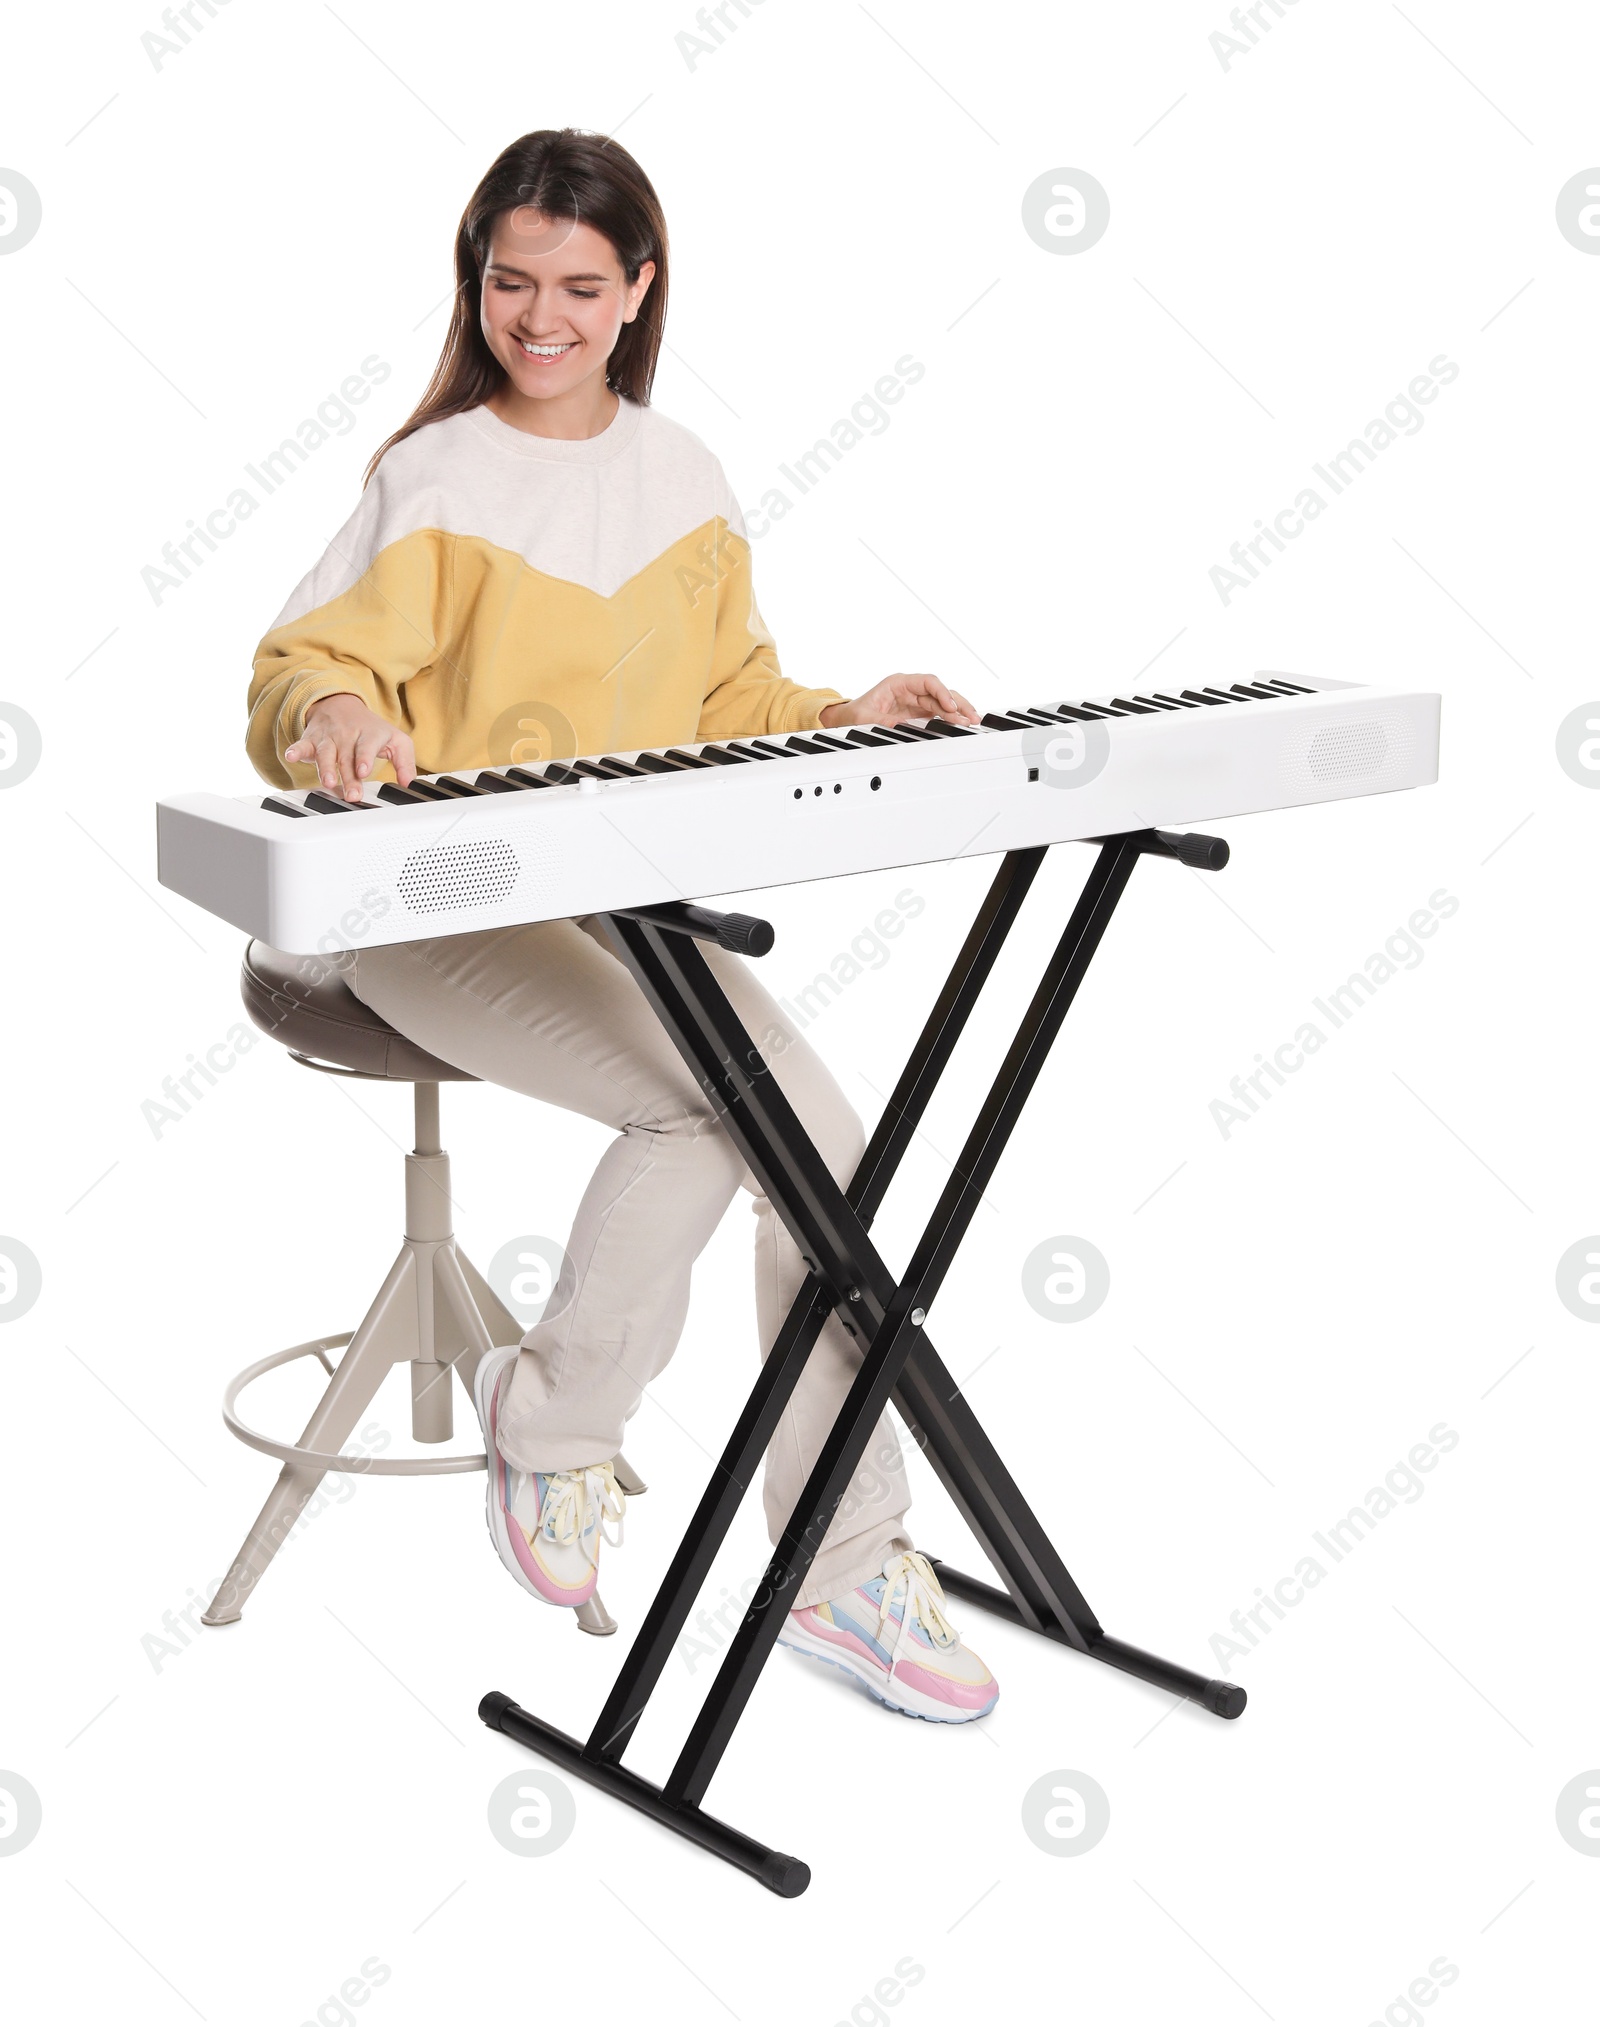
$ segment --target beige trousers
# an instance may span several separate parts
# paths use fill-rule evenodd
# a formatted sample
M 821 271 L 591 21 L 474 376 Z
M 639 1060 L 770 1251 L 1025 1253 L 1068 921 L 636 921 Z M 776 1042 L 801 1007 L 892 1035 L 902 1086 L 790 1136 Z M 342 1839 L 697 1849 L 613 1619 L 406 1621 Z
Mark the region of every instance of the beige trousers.
M 587 916 L 370 949 L 354 954 L 347 980 L 359 998 L 420 1046 L 478 1077 L 618 1129 L 582 1195 L 557 1284 L 543 1317 L 525 1334 L 499 1427 L 498 1449 L 523 1470 L 575 1469 L 613 1456 L 648 1384 L 673 1355 L 688 1312 L 691 1267 L 741 1187 L 751 1194 L 756 1221 L 755 1294 L 762 1357 L 768 1354 L 807 1272 L 797 1248 L 628 970 L 611 951 L 595 918 Z M 865 1146 L 861 1123 L 823 1063 L 740 958 L 702 943 L 708 963 L 838 1182 L 847 1184 Z M 902 1523 L 910 1498 L 897 1440 L 886 1415 L 879 1423 L 800 1593 L 797 1606 L 832 1598 L 879 1573 L 886 1555 L 912 1546 Z M 822 1331 L 767 1452 L 764 1499 L 769 1534 L 775 1541 L 795 1505 L 860 1362 L 857 1346 L 836 1318 Z

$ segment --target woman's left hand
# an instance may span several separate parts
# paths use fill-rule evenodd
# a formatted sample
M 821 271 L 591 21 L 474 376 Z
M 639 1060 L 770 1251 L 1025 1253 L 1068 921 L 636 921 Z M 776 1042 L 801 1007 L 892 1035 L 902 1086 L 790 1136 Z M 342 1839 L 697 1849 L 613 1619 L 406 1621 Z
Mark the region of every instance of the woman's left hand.
M 973 705 L 934 676 L 925 674 L 896 674 L 887 677 L 856 699 L 828 705 L 821 711 L 819 723 L 825 728 L 848 724 L 892 724 L 898 720 L 941 717 L 952 722 L 976 724 L 980 716 Z

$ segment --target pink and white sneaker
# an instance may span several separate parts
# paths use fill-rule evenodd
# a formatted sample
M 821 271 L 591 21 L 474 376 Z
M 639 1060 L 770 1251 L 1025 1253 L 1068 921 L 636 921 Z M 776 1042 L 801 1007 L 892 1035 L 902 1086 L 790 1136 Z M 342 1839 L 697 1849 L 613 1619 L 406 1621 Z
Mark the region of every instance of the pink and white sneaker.
M 983 1662 L 965 1646 L 942 1612 L 944 1593 L 924 1555 L 913 1551 L 890 1556 L 881 1575 L 836 1599 L 789 1613 L 779 1643 L 843 1669 L 886 1705 L 905 1714 L 943 1723 L 966 1723 L 987 1715 L 998 1699 L 998 1684 Z
M 596 1589 L 601 1540 L 621 1545 L 625 1500 L 609 1460 L 575 1471 L 532 1473 L 515 1468 L 500 1456 L 495 1438 L 498 1415 L 520 1347 L 494 1349 L 480 1360 L 474 1384 L 474 1397 L 489 1460 L 486 1514 L 488 1529 L 502 1561 L 522 1587 L 544 1602 L 575 1609 L 587 1603 Z

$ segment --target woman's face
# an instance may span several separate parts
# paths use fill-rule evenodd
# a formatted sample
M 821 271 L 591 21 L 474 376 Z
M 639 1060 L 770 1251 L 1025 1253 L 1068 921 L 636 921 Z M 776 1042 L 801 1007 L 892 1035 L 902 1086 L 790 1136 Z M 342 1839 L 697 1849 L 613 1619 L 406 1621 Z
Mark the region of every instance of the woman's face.
M 602 375 L 623 324 L 634 319 L 654 273 L 654 263 L 645 262 L 635 283 L 627 282 L 615 248 L 605 236 L 587 224 L 548 217 L 526 205 L 503 215 L 496 223 L 483 283 L 481 318 L 484 337 L 518 392 L 533 398 L 568 395 L 593 375 Z

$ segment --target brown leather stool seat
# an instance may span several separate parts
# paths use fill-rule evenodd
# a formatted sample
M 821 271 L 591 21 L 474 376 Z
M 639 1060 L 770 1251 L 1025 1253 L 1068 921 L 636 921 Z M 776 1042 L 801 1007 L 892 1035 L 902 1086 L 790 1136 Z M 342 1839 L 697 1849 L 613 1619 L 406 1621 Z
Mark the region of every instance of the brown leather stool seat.
M 241 992 L 248 1015 L 257 1027 L 314 1067 L 325 1065 L 364 1077 L 408 1082 L 479 1081 L 473 1075 L 442 1061 L 394 1030 L 348 988 L 333 956 L 287 954 L 255 940 L 247 946 L 241 969 Z

